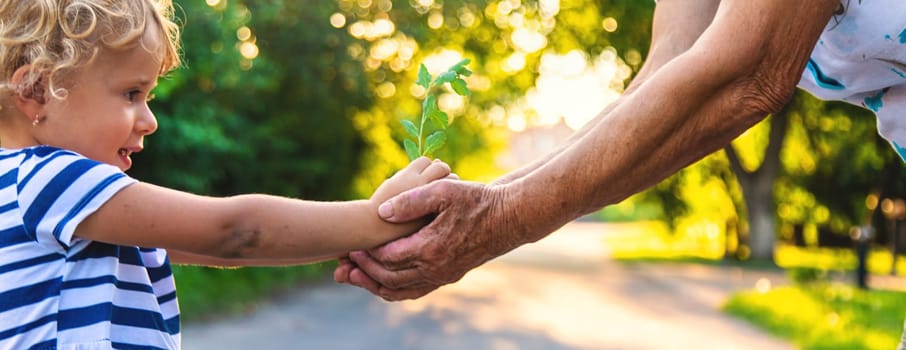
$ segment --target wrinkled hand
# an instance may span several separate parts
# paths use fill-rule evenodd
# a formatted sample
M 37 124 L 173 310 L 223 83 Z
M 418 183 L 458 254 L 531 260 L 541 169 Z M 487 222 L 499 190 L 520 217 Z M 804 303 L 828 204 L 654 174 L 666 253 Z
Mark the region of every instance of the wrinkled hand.
M 342 258 L 334 273 L 335 281 L 342 283 L 349 283 L 365 289 L 389 301 L 418 298 L 446 284 L 458 281 L 470 270 L 516 247 L 523 241 L 514 230 L 507 227 L 508 220 L 501 204 L 504 196 L 502 191 L 481 184 L 461 181 L 442 180 L 407 191 L 382 204 L 379 210 L 381 217 L 390 222 L 400 223 L 435 214 L 437 218 L 414 234 L 388 243 L 372 250 L 351 252 L 347 258 Z

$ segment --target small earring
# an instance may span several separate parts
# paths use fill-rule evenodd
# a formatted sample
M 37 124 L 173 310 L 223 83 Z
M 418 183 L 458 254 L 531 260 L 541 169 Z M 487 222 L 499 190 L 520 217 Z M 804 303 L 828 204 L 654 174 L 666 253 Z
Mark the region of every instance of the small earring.
M 35 127 L 37 127 L 40 123 L 42 120 L 40 116 L 41 115 L 36 114 L 36 115 L 33 121 L 32 125 Z

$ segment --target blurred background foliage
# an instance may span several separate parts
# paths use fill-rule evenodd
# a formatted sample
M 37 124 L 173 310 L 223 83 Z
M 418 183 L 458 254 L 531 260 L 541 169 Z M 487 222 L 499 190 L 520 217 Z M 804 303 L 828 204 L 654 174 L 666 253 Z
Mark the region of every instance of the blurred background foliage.
M 348 184 L 359 171 L 362 152 L 367 146 L 363 136 L 353 123 L 355 113 L 373 106 L 371 87 L 359 62 L 346 54 L 353 39 L 334 29 L 326 19 L 332 11 L 331 4 L 324 2 L 309 5 L 297 2 L 262 1 L 245 3 L 220 1 L 179 1 L 182 17 L 185 66 L 159 82 L 153 107 L 159 120 L 159 130 L 133 170 L 133 175 L 143 180 L 160 183 L 195 192 L 222 195 L 250 192 L 263 192 L 315 199 L 353 198 Z
M 648 49 L 653 1 L 624 0 L 297 0 L 178 0 L 185 66 L 161 80 L 152 105 L 161 126 L 130 172 L 137 179 L 203 194 L 218 195 L 258 192 L 321 200 L 366 198 L 379 183 L 408 162 L 399 142 L 404 136 L 398 120 L 417 116 L 424 92 L 415 85 L 418 64 L 425 63 L 433 74 L 464 58 L 470 58 L 472 96 L 465 100 L 451 91 L 440 98 L 440 106 L 453 118 L 447 145 L 437 153 L 465 180 L 489 181 L 509 169 L 498 161 L 512 133 L 544 123 L 544 112 L 525 97 L 545 91 L 539 82 L 550 60 L 567 57 L 587 68 L 575 75 L 589 75 L 603 61 L 610 71 L 598 85 L 617 96 L 641 66 Z M 885 207 L 895 214 L 895 199 L 906 197 L 906 171 L 888 144 L 877 135 L 872 114 L 855 106 L 822 102 L 800 92 L 782 115 L 773 116 L 735 140 L 732 147 L 707 157 L 648 190 L 593 216 L 610 221 L 654 220 L 664 224 L 667 240 L 689 242 L 710 257 L 774 259 L 774 239 L 793 246 L 848 245 L 849 228 L 872 221 L 879 230 L 873 241 L 877 247 L 890 247 L 894 225 L 883 215 Z M 212 276 L 227 276 L 234 271 L 179 268 L 181 293 L 221 293 L 225 289 Z M 770 250 L 752 252 L 747 243 L 759 235 L 771 238 Z M 595 112 L 609 100 L 591 97 L 578 102 L 554 101 L 563 104 L 589 105 Z M 329 268 L 330 263 L 294 269 L 288 275 L 311 276 L 307 271 Z M 758 215 L 772 221 L 768 227 L 749 224 Z M 183 303 L 190 318 L 200 303 Z M 266 286 L 266 279 L 248 278 Z M 581 88 L 566 93 L 581 94 Z

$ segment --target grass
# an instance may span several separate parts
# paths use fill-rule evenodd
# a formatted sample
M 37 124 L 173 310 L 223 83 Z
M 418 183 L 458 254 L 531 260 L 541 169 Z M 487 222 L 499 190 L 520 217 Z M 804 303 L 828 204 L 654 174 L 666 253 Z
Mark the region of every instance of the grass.
M 232 269 L 224 269 L 193 266 L 173 266 L 176 281 L 182 320 L 188 322 L 203 320 L 221 315 L 237 313 L 254 307 L 256 301 L 265 296 L 273 295 L 297 286 L 301 283 L 325 280 L 328 273 L 335 266 L 335 262 L 291 267 L 251 267 Z
M 683 232 L 672 233 L 665 224 L 655 221 L 619 223 L 619 228 L 608 234 L 604 242 L 615 259 L 626 262 L 651 262 L 664 261 L 714 264 L 722 261 L 724 254 L 724 242 L 721 235 L 708 228 L 708 224 L 702 224 L 700 229 L 694 228 Z M 843 249 L 812 247 L 801 247 L 779 244 L 775 249 L 775 259 L 773 263 L 785 269 L 802 267 L 813 268 L 828 271 L 853 271 L 856 267 L 856 257 L 853 249 Z M 891 270 L 892 258 L 888 248 L 876 247 L 868 254 L 868 271 L 873 274 L 889 274 Z M 896 267 L 898 275 L 906 274 L 906 257 L 898 256 Z M 769 262 L 751 262 L 761 267 L 772 264 Z M 748 261 L 741 265 L 750 265 Z
M 906 292 L 886 290 L 861 290 L 850 284 L 832 283 L 828 281 L 828 271 L 848 272 L 854 270 L 856 265 L 855 253 L 850 249 L 807 248 L 779 245 L 775 251 L 776 264 L 786 269 L 794 282 L 801 279 L 805 282 L 764 292 L 748 291 L 737 293 L 728 300 L 724 307 L 726 312 L 746 320 L 768 331 L 791 341 L 803 349 L 895 349 L 903 332 L 903 318 L 906 313 Z M 892 262 L 890 251 L 875 248 L 868 256 L 868 271 L 873 274 L 889 274 Z M 897 260 L 897 272 L 904 272 L 904 259 L 900 256 Z
M 804 267 L 815 268 L 828 271 L 850 271 L 855 270 L 857 263 L 854 249 L 840 249 L 813 247 L 799 247 L 788 245 L 778 245 L 775 251 L 775 260 L 778 265 L 785 268 Z M 892 260 L 889 248 L 876 248 L 870 250 L 867 261 L 869 272 L 873 274 L 889 274 L 891 270 Z M 900 275 L 906 271 L 906 257 L 898 256 L 896 272 Z
M 776 288 L 766 292 L 749 291 L 738 293 L 729 299 L 724 307 L 725 311 L 759 326 L 774 334 L 789 340 L 803 349 L 895 349 L 902 333 L 903 317 L 906 313 L 906 293 L 897 291 L 861 290 L 846 285 L 823 283 L 813 283 Z
M 787 270 L 791 280 L 805 282 L 763 291 L 742 291 L 732 296 L 724 306 L 724 311 L 754 324 L 777 336 L 787 339 L 803 349 L 895 349 L 903 332 L 903 319 L 906 314 L 906 292 L 883 290 L 860 290 L 850 285 L 829 282 L 828 272 L 849 272 L 855 269 L 856 257 L 852 249 L 808 248 L 780 245 L 775 249 L 775 261 L 751 262 L 723 261 L 723 239 L 708 229 L 671 234 L 665 225 L 654 222 L 621 224 L 604 242 L 615 258 L 625 263 L 676 262 L 708 264 L 730 264 L 749 269 L 782 268 Z M 876 275 L 889 274 L 893 260 L 888 250 L 878 248 L 872 250 L 868 259 L 869 272 Z M 896 271 L 901 274 L 906 271 L 906 258 L 898 257 Z

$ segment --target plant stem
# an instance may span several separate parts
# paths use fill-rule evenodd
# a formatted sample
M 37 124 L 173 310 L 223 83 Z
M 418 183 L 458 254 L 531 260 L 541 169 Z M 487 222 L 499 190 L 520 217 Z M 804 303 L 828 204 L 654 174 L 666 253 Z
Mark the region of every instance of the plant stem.
M 429 96 L 431 96 L 432 90 L 435 84 L 431 83 L 426 91 L 425 97 L 423 101 L 419 127 L 418 145 L 418 151 L 419 155 L 424 155 L 423 144 L 423 135 L 427 118 L 426 113 L 428 109 L 427 103 L 430 101 Z
M 418 154 L 423 156 L 423 136 L 425 121 L 426 120 L 425 113 L 426 108 L 425 106 L 428 101 L 427 95 L 423 103 L 422 110 L 419 127 L 418 129 L 419 133 L 418 138 Z

